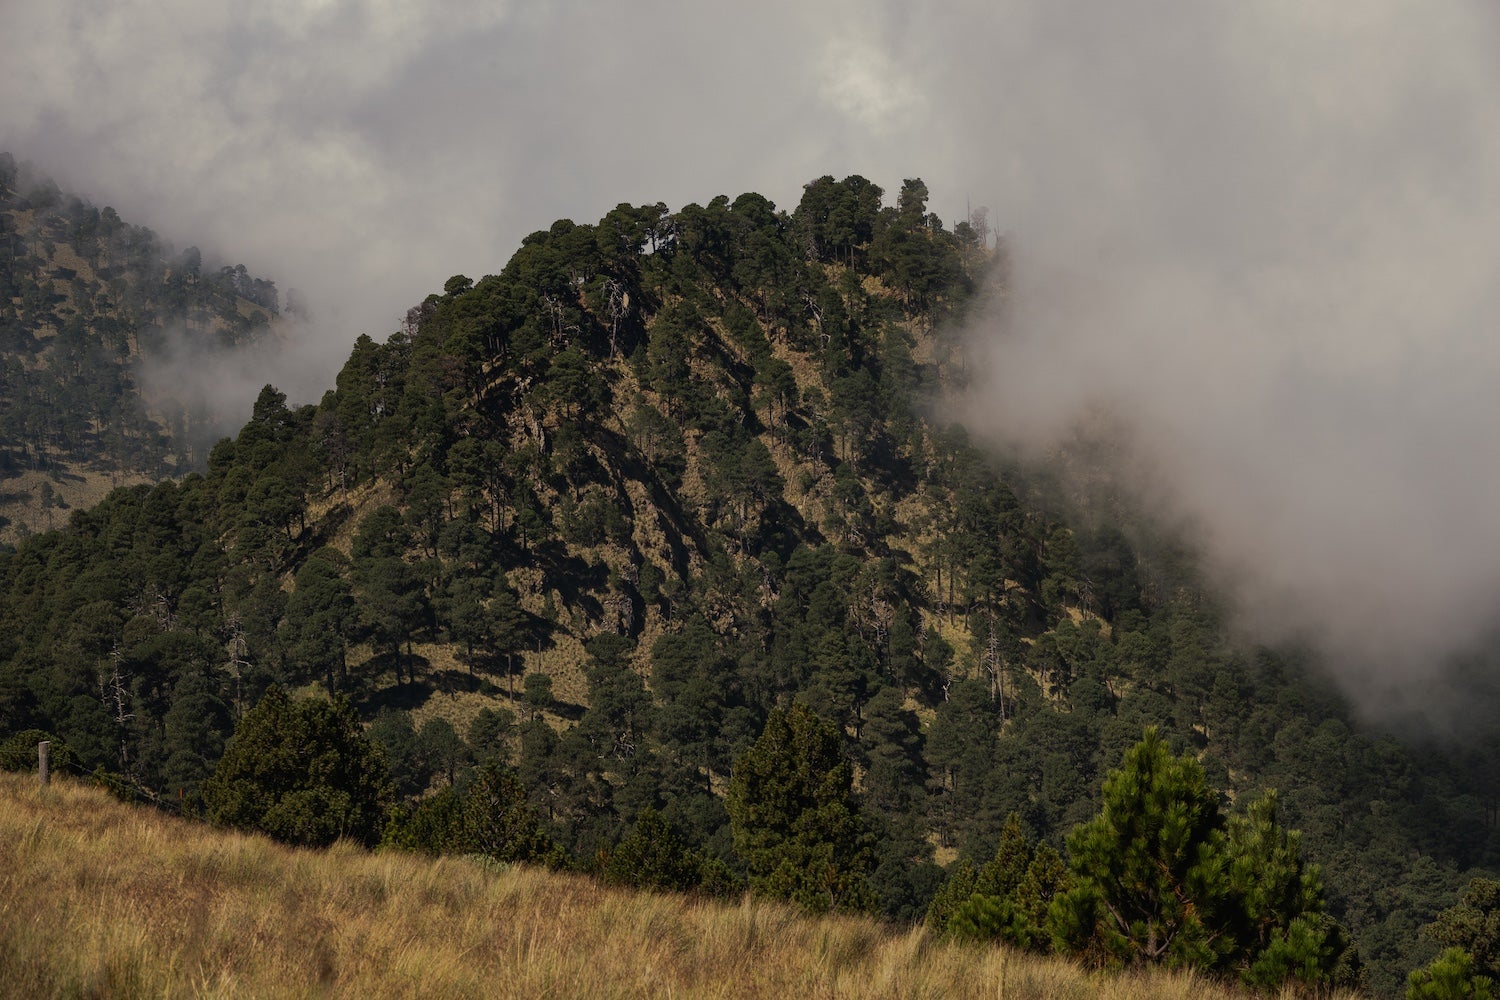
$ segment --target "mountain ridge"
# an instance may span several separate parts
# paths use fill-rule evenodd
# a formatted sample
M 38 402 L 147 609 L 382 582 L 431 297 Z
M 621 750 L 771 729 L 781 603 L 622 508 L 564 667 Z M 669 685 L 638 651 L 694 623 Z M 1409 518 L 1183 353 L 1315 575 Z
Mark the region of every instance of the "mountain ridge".
M 5 153 L 0 153 L 0 399 L 0 492 L 8 499 L 0 505 L 0 540 L 15 541 L 21 532 L 54 526 L 57 510 L 89 505 L 100 498 L 100 483 L 148 482 L 199 467 L 224 418 L 209 398 L 194 398 L 182 375 L 172 383 L 152 373 L 182 357 L 189 366 L 273 340 L 281 305 L 274 283 L 249 275 L 243 265 L 208 266 L 196 246 L 179 252 L 149 229 L 125 223 L 111 207 L 98 208 Z
M 236 724 L 272 684 L 349 696 L 390 759 L 397 788 L 417 806 L 465 783 L 472 762 L 508 761 L 561 849 L 585 868 L 656 809 L 698 850 L 740 871 L 723 799 L 730 774 L 775 711 L 801 704 L 842 732 L 875 848 L 869 879 L 879 908 L 896 919 L 917 918 L 949 873 L 936 862 L 991 857 L 1009 813 L 1054 847 L 1097 809 L 1100 778 L 1150 726 L 1202 761 L 1213 785 L 1238 799 L 1279 786 L 1285 819 L 1327 871 L 1331 911 L 1355 933 L 1381 993 L 1423 957 L 1414 929 L 1456 891 L 1463 869 L 1493 863 L 1500 841 L 1464 793 L 1496 748 L 1466 762 L 1360 725 L 1334 691 L 1291 655 L 1234 642 L 1187 557 L 1147 548 L 1131 523 L 1083 523 L 1044 499 L 1043 477 L 982 451 L 930 404 L 965 379 L 961 325 L 991 267 L 1003 280 L 1005 257 L 967 220 L 950 229 L 925 210 L 926 186 L 909 180 L 890 207 L 864 178 L 813 180 L 791 214 L 752 194 L 682 208 L 621 205 L 594 226 L 563 221 L 530 236 L 500 272 L 474 281 L 460 274 L 409 312 L 403 329 L 381 344 L 364 335 L 319 404 L 294 407 L 267 385 L 238 435 L 213 447 L 202 474 L 123 491 L 0 558 L 0 732 L 42 728 L 64 737 L 86 762 L 195 802 Z

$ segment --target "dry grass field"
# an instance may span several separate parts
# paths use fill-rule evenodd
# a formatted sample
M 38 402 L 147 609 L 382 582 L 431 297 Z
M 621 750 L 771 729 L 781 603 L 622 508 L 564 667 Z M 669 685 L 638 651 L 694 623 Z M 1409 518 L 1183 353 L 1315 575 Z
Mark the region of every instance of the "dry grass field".
M 0 774 L 0 997 L 713 997 L 878 998 L 958 997 L 1195 1000 L 1245 998 L 1247 994 L 1189 974 L 1101 977 L 1062 961 L 935 941 L 927 932 L 852 918 L 807 919 L 783 906 L 753 899 L 731 904 L 615 890 L 583 877 L 461 859 L 435 859 L 340 846 L 325 852 L 294 849 L 118 803 L 98 789 L 67 779 L 38 790 L 34 776 Z
M 0 543 L 18 544 L 25 536 L 22 525 L 32 533 L 66 526 L 73 511 L 92 507 L 100 503 L 114 488 L 150 482 L 149 478 L 139 473 L 111 473 L 92 470 L 76 463 L 65 466 L 56 476 L 36 471 L 23 472 L 9 478 L 0 479 L 0 516 L 13 522 L 0 528 Z M 42 506 L 42 483 L 47 484 L 67 507 L 48 510 Z

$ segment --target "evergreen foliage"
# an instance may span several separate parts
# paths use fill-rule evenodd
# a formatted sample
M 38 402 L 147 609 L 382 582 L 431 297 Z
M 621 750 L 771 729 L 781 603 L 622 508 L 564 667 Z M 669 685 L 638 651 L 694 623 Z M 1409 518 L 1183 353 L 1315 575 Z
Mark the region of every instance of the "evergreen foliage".
M 50 742 L 49 755 L 49 766 L 60 773 L 77 768 L 78 764 L 76 757 L 67 744 L 46 732 L 32 729 L 13 733 L 0 743 L 0 770 L 11 771 L 33 771 L 39 766 L 38 745 L 43 742 Z
M 663 891 L 687 891 L 703 887 L 712 893 L 722 895 L 735 884 L 727 869 L 694 849 L 682 838 L 677 829 L 651 806 L 641 812 L 633 829 L 608 854 L 600 873 L 607 879 L 617 883 Z
M 1054 945 L 1101 964 L 1126 965 L 1152 963 L 1208 969 L 1235 969 L 1253 985 L 1270 985 L 1292 977 L 1314 984 L 1329 981 L 1343 950 L 1339 927 L 1322 916 L 1322 886 L 1316 872 L 1302 865 L 1297 836 L 1278 826 L 1274 794 L 1251 805 L 1246 815 L 1225 823 L 1217 792 L 1208 786 L 1201 766 L 1191 755 L 1174 755 L 1154 728 L 1127 753 L 1121 767 L 1105 778 L 1100 815 L 1069 834 L 1068 849 L 1073 886 L 1060 894 L 1048 909 Z
M 1471 958 L 1475 974 L 1487 976 L 1492 982 L 1500 981 L 1500 881 L 1485 877 L 1476 877 L 1470 881 L 1457 904 L 1438 914 L 1435 919 L 1422 930 L 1423 935 L 1446 949 L 1460 948 Z
M 529 803 L 527 789 L 513 770 L 490 761 L 458 783 L 413 804 L 401 804 L 391 811 L 382 843 L 387 847 L 433 854 L 479 855 L 500 862 L 561 862 L 542 823 Z
M 852 787 L 852 768 L 844 753 L 842 735 L 835 726 L 795 704 L 788 711 L 772 710 L 760 739 L 736 760 L 726 797 L 737 852 L 746 859 L 752 888 L 765 894 L 793 900 L 814 913 L 834 909 L 865 910 L 873 903 L 867 881 L 872 859 L 868 835 L 864 833 Z
M 116 212 L 67 193 L 7 153 L 0 153 L 0 171 L 12 179 L 0 187 L 0 479 L 38 470 L 55 476 L 33 498 L 41 514 L 28 507 L 10 507 L 28 529 L 54 528 L 71 466 L 160 477 L 200 468 L 218 431 L 210 402 L 165 386 L 150 402 L 141 395 L 140 363 L 190 363 L 262 341 L 281 309 L 275 283 L 249 275 L 243 265 L 207 265 L 196 246 L 178 251 L 149 229 L 125 223 Z
M 1096 961 L 1123 964 L 1146 962 L 1211 967 L 1218 965 L 1225 947 L 1222 923 L 1229 903 L 1223 882 L 1222 825 L 1217 792 L 1209 788 L 1199 764 L 1189 756 L 1175 757 L 1153 728 L 1104 782 L 1101 814 L 1069 835 L 1068 850 L 1076 885 L 1058 900 L 1054 918 L 1058 947 L 1084 953 Z
M 1012 813 L 1004 824 L 994 858 L 976 870 L 971 866 L 959 866 L 935 898 L 926 918 L 930 926 L 953 936 L 976 941 L 1002 941 L 1013 946 L 1041 952 L 1050 949 L 1048 910 L 1052 900 L 1069 886 L 1070 878 L 1061 856 L 1048 843 L 1036 844 L 1026 836 L 1018 816 Z
M 491 764 L 480 770 L 462 794 L 461 823 L 457 842 L 444 847 L 462 853 L 478 853 L 502 861 L 527 861 L 545 858 L 551 853 L 550 839 L 527 801 L 527 790 L 512 770 Z
M 791 213 L 754 194 L 683 207 L 621 205 L 591 226 L 564 221 L 530 236 L 497 274 L 455 277 L 410 310 L 398 334 L 356 339 L 332 389 L 314 406 L 293 406 L 267 386 L 243 430 L 213 448 L 201 474 L 117 492 L 0 555 L 0 738 L 36 728 L 65 739 L 81 767 L 171 800 L 242 754 L 228 736 L 272 686 L 347 698 L 383 749 L 401 799 L 386 838 L 422 850 L 479 852 L 464 809 L 485 768 L 514 766 L 514 779 L 490 780 L 488 849 L 498 857 L 539 856 L 656 885 L 751 886 L 816 907 L 876 907 L 889 916 L 1040 949 L 1059 937 L 1101 961 L 1194 963 L 1259 983 L 1324 977 L 1341 946 L 1333 918 L 1356 938 L 1375 992 L 1394 996 L 1432 947 L 1416 930 L 1455 899 L 1465 873 L 1499 863 L 1497 742 L 1483 729 L 1468 751 L 1420 745 L 1369 728 L 1298 657 L 1235 642 L 1190 557 L 1110 499 L 1076 518 L 1037 472 L 1000 463 L 938 415 L 937 396 L 966 378 L 958 322 L 1008 253 L 932 216 L 922 182 L 906 181 L 889 207 L 868 179 L 813 180 Z M 1101 792 L 1102 778 L 1150 726 L 1160 743 Z M 815 773 L 789 749 L 801 740 L 827 765 Z M 1219 789 L 1248 808 L 1225 817 Z
M 1448 947 L 1425 968 L 1412 971 L 1408 978 L 1406 1000 L 1489 1000 L 1493 995 L 1493 980 L 1488 976 L 1479 974 L 1474 957 L 1460 947 Z
M 203 792 L 206 815 L 211 822 L 262 832 L 292 845 L 325 846 L 342 836 L 368 844 L 378 840 L 389 796 L 384 757 L 366 734 L 347 700 L 292 699 L 274 685 L 241 721 Z

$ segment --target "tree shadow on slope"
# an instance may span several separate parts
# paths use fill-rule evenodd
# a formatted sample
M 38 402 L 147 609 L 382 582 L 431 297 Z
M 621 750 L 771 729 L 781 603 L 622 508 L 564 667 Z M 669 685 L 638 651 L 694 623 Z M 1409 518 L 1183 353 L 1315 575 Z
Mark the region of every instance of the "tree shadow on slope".
M 604 613 L 603 604 L 590 592 L 604 588 L 608 581 L 608 568 L 601 564 L 596 565 L 568 551 L 564 543 L 555 538 L 535 545 L 532 554 L 536 565 L 541 568 L 548 586 L 557 590 L 566 608 L 571 611 L 581 611 L 590 619 L 600 619 Z
M 409 711 L 423 705 L 439 688 L 429 660 L 420 654 L 401 654 L 402 673 L 407 673 L 412 679 L 395 681 L 397 657 L 388 651 L 376 654 L 360 666 L 351 669 L 347 693 L 362 717 L 372 717 L 384 708 Z

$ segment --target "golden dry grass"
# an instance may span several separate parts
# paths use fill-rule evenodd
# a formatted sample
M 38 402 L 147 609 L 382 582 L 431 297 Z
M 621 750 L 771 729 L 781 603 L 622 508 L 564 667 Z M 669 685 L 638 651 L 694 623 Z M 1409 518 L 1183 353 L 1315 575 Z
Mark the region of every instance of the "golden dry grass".
M 1226 1000 L 1245 995 L 1196 976 L 1156 974 L 1112 978 L 1087 974 L 1067 962 L 937 942 L 928 933 L 855 918 L 808 919 L 783 906 L 752 899 L 728 905 L 606 888 L 588 878 L 519 867 L 500 868 L 465 859 L 435 859 L 340 846 L 326 852 L 288 849 L 258 837 L 225 832 L 113 801 L 99 790 L 66 780 L 40 791 L 30 776 L 0 774 L 0 996 L 441 997 L 727 997 L 867 998 L 950 997 Z
M 100 471 L 78 463 L 65 463 L 62 468 L 63 475 L 53 476 L 45 472 L 28 470 L 7 478 L 0 478 L 0 514 L 14 522 L 0 529 L 0 542 L 18 543 L 24 536 L 20 526 L 24 524 L 31 533 L 64 527 L 74 510 L 87 509 L 99 504 L 114 488 L 152 482 L 150 478 L 140 473 Z M 49 483 L 57 496 L 68 506 L 64 509 L 53 509 L 50 518 L 41 505 L 41 489 L 44 482 Z

